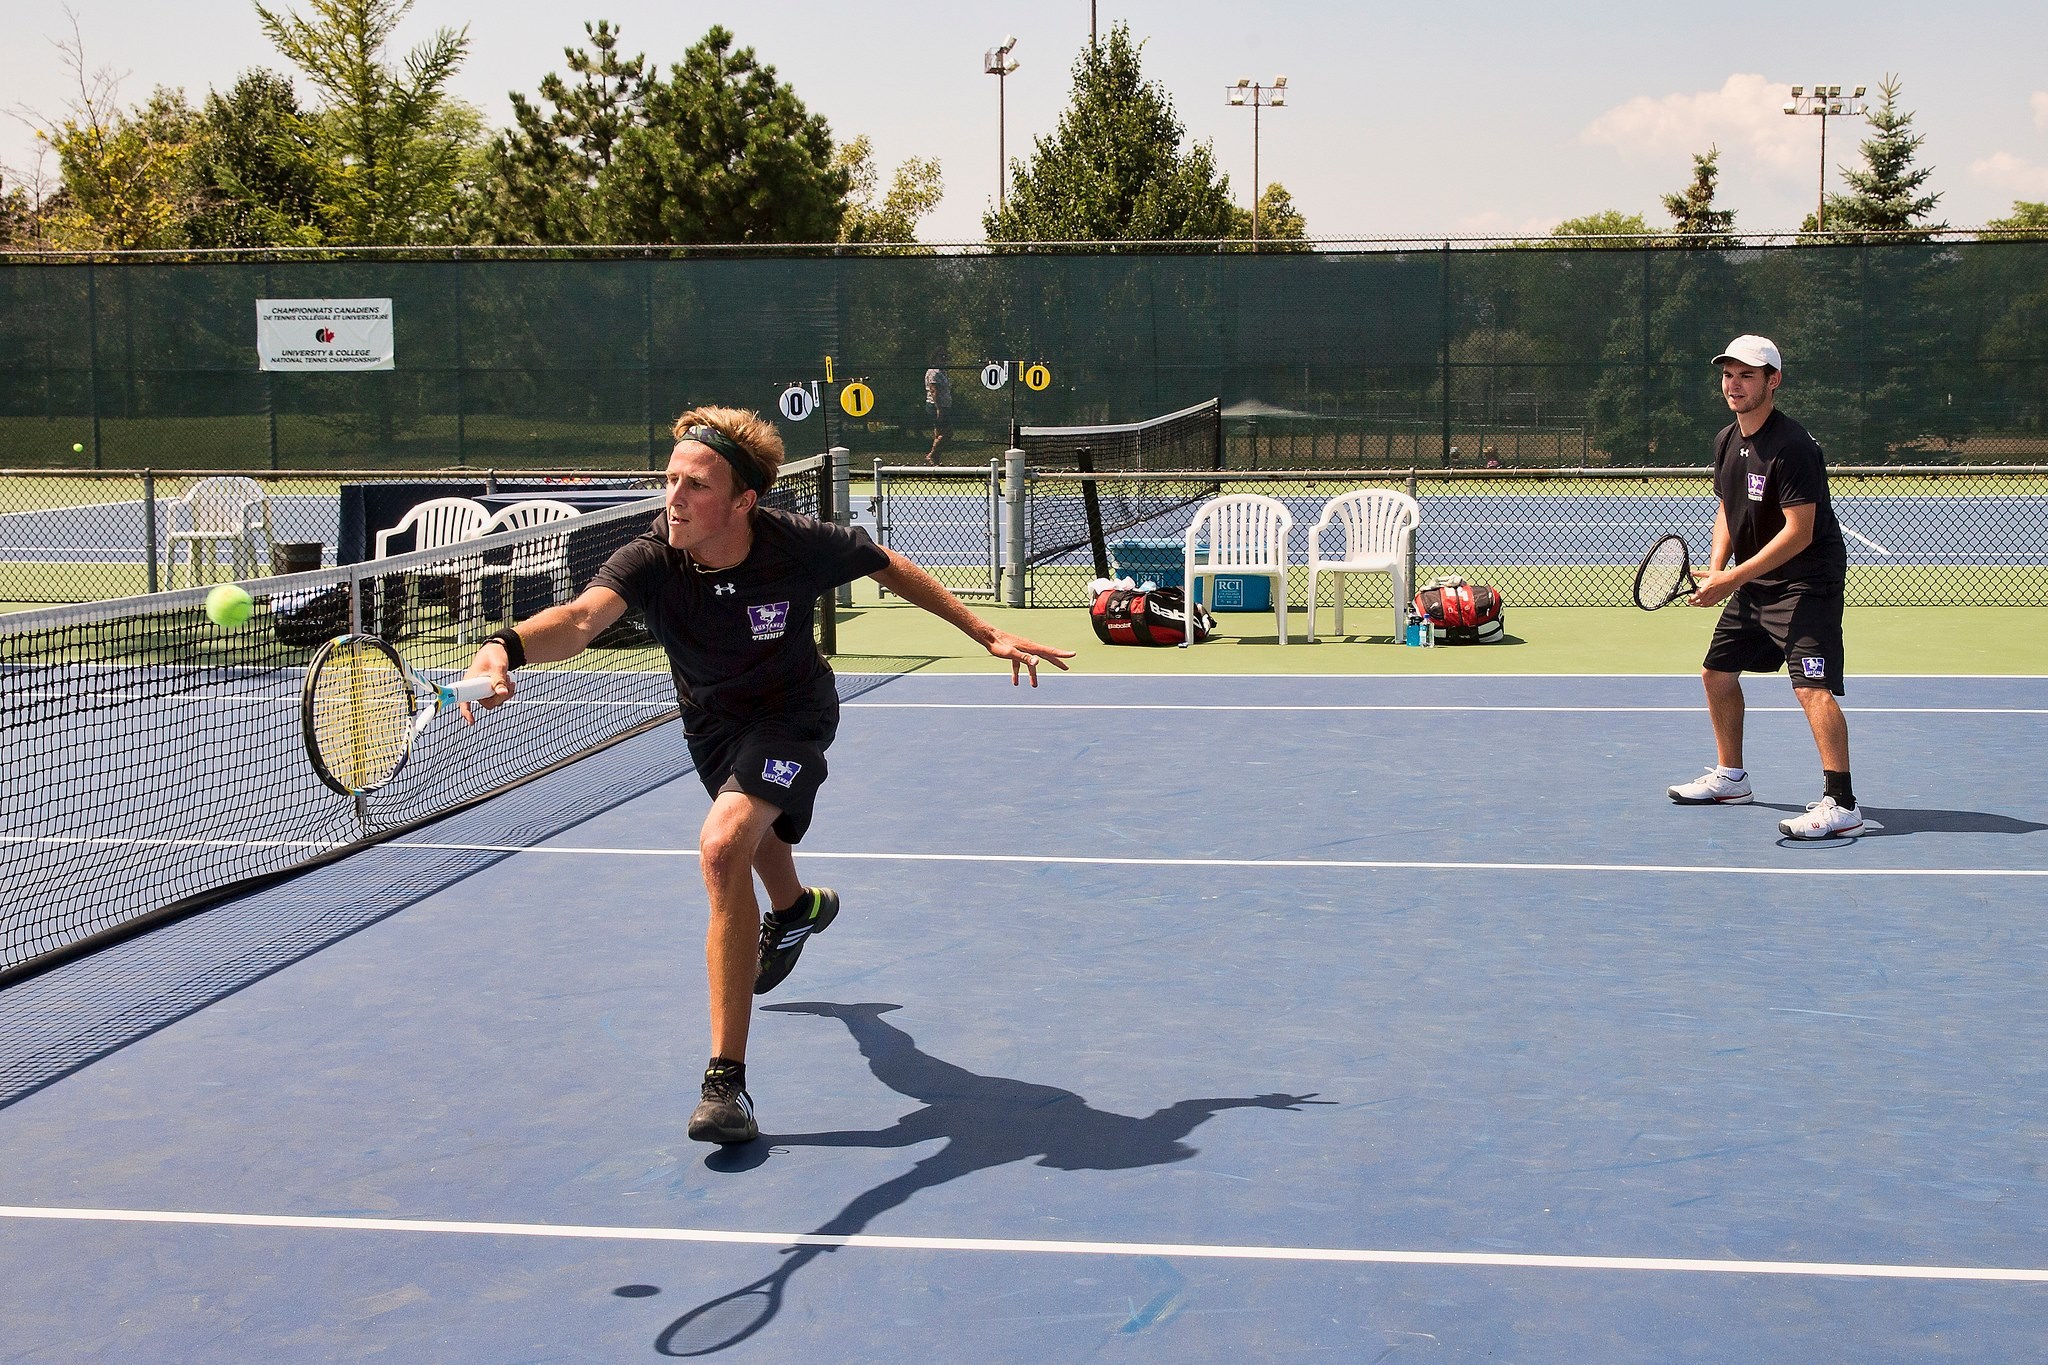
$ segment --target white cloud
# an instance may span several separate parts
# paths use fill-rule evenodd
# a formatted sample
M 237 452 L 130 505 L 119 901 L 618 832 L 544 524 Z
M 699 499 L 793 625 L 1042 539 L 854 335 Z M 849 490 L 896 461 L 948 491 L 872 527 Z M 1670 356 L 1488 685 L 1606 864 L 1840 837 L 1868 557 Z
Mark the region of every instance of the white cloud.
M 2030 104 L 2033 111 L 2035 127 L 2039 128 L 2048 129 L 2048 91 L 2031 93 Z
M 1757 74 L 1733 74 L 1716 91 L 1637 97 L 1604 112 L 1580 132 L 1580 142 L 1613 147 L 1626 157 L 1668 159 L 1702 153 L 1713 145 L 1722 151 L 1724 168 L 1734 159 L 1771 174 L 1804 174 L 1816 155 L 1818 135 L 1806 120 L 1788 117 L 1782 111 L 1789 98 L 1789 83 L 1772 82 Z
M 1490 209 L 1458 218 L 1451 228 L 1458 236 L 1524 239 L 1547 237 L 1552 227 L 1561 219 L 1557 216 L 1529 216 L 1513 217 L 1499 210 Z
M 2048 166 L 2037 164 L 2003 151 L 1970 163 L 1969 172 L 1972 178 L 2025 199 L 2048 199 Z

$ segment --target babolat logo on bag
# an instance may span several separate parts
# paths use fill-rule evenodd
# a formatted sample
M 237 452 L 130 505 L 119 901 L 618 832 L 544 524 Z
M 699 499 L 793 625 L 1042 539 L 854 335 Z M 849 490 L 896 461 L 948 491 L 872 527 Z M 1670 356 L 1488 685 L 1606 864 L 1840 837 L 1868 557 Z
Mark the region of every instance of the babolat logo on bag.
M 1472 584 L 1458 575 L 1432 579 L 1414 598 L 1415 611 L 1426 619 L 1438 642 L 1448 644 L 1495 643 L 1504 637 L 1503 604 L 1498 592 L 1489 585 Z
M 1091 622 L 1098 638 L 1108 645 L 1177 645 L 1188 639 L 1190 613 L 1186 610 L 1183 591 L 1175 587 L 1150 590 L 1106 589 L 1097 594 L 1091 606 Z M 1193 613 L 1193 643 L 1208 639 L 1214 620 L 1199 605 Z

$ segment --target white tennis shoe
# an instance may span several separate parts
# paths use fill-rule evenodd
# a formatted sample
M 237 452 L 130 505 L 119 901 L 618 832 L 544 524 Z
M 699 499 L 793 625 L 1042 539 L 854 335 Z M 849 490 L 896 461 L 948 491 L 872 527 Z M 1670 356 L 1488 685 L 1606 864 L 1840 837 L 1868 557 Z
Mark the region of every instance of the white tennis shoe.
M 1667 788 L 1667 795 L 1676 804 L 1746 804 L 1752 801 L 1751 787 L 1746 778 L 1728 778 L 1718 768 L 1710 767 L 1699 779 Z
M 1839 806 L 1832 797 L 1824 796 L 1820 801 L 1809 804 L 1804 814 L 1780 822 L 1778 828 L 1785 837 L 1804 840 L 1816 840 L 1849 836 L 1859 833 L 1865 824 L 1859 810 Z

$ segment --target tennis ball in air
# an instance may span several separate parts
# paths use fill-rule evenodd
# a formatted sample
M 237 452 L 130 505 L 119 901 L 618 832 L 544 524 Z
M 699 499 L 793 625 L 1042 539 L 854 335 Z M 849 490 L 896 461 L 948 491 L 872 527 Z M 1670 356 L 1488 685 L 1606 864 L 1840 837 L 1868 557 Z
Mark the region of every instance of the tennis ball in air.
M 235 584 L 223 584 L 211 590 L 205 601 L 205 613 L 213 624 L 223 627 L 238 627 L 247 621 L 253 612 L 253 601 L 247 591 Z
M 74 442 L 72 449 L 74 453 L 81 453 L 84 451 L 84 447 L 82 443 Z

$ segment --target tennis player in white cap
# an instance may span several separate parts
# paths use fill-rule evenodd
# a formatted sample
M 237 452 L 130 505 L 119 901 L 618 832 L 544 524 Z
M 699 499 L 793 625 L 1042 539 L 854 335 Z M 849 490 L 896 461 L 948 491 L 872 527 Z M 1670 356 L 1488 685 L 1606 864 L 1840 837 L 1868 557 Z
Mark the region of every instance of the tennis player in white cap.
M 1864 827 L 1851 782 L 1847 725 L 1837 698 L 1844 692 L 1843 616 L 1847 548 L 1831 506 L 1822 449 L 1801 425 L 1777 409 L 1774 401 L 1783 379 L 1782 354 L 1768 337 L 1739 336 L 1712 362 L 1720 368 L 1722 393 L 1735 420 L 1716 435 L 1713 482 L 1719 502 L 1710 557 L 1691 604 L 1724 607 L 1701 671 L 1718 757 L 1700 778 L 1667 789 L 1670 800 L 1684 805 L 1747 804 L 1753 799 L 1744 757 L 1745 703 L 1740 674 L 1786 669 L 1812 730 L 1822 767 L 1823 795 L 1802 814 L 1780 822 L 1780 833 L 1796 840 L 1854 836 Z

